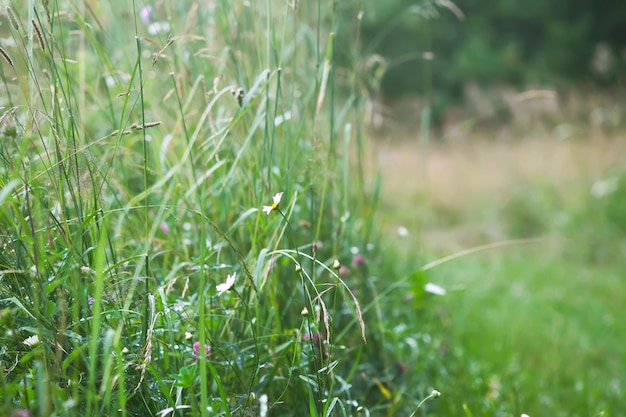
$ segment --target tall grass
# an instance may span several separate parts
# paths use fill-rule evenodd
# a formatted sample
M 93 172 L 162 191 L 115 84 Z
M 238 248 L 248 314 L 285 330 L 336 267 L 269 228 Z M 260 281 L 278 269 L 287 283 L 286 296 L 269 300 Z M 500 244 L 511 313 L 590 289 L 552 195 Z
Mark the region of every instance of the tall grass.
M 376 265 L 372 202 L 361 170 L 354 178 L 349 165 L 354 143 L 363 147 L 357 82 L 340 97 L 335 88 L 334 33 L 341 21 L 336 6 L 320 2 L 259 2 L 217 1 L 206 4 L 165 0 L 154 4 L 117 2 L 96 4 L 59 1 L 11 5 L 3 10 L 1 83 L 0 251 L 2 414 L 27 410 L 30 415 L 348 415 L 380 405 L 388 394 L 377 369 L 364 369 L 358 358 L 376 353 L 369 347 L 381 341 L 367 328 L 376 304 L 366 265 Z M 370 396 L 372 389 L 384 394 L 377 399 Z
M 359 30 L 365 2 L 232 1 L 78 2 L 14 2 L 0 12 L 0 415 L 30 416 L 156 415 L 253 416 L 444 415 L 498 415 L 547 410 L 556 416 L 618 411 L 620 383 L 600 356 L 605 351 L 619 363 L 621 345 L 607 336 L 606 350 L 594 349 L 589 339 L 600 340 L 617 315 L 619 273 L 607 266 L 608 282 L 594 287 L 595 297 L 579 301 L 575 285 L 598 272 L 583 260 L 612 261 L 621 247 L 606 244 L 574 256 L 580 262 L 548 267 L 525 258 L 519 247 L 520 259 L 503 257 L 494 273 L 506 276 L 537 271 L 529 285 L 538 292 L 544 276 L 567 278 L 567 297 L 589 306 L 591 323 L 573 309 L 569 316 L 580 324 L 563 333 L 554 325 L 527 332 L 524 319 L 556 312 L 521 303 L 502 328 L 525 330 L 509 343 L 521 351 L 514 364 L 497 342 L 501 311 L 485 307 L 517 302 L 505 283 L 494 294 L 478 282 L 467 290 L 449 292 L 444 303 L 434 300 L 431 269 L 478 251 L 471 249 L 422 265 L 415 255 L 419 237 L 380 238 L 376 207 L 404 221 L 427 211 L 404 187 L 397 193 L 381 192 L 381 178 L 365 176 L 366 130 L 361 122 L 364 105 Z M 572 226 L 598 240 L 621 235 L 623 193 L 613 191 L 602 205 L 597 200 L 580 218 L 607 219 L 581 228 L 582 220 Z M 523 197 L 521 206 L 509 211 L 511 232 L 526 231 L 530 218 L 543 233 L 551 210 Z M 544 356 L 542 340 L 555 340 L 562 334 L 569 345 L 582 345 L 585 363 L 600 363 L 588 379 L 586 364 L 562 374 L 557 367 L 576 361 L 578 351 L 554 349 Z M 479 262 L 450 263 L 436 279 L 460 276 L 458 287 L 494 266 Z M 425 107 L 420 135 L 423 150 L 430 146 L 430 109 Z M 554 301 L 549 287 L 537 301 L 542 307 Z M 425 61 L 424 82 L 430 90 L 430 63 Z M 340 68 L 336 56 L 339 50 L 350 52 Z M 541 360 L 526 363 L 523 348 Z M 473 328 L 482 333 L 480 338 L 466 337 Z M 592 385 L 595 376 L 611 389 Z M 568 278 L 586 270 L 580 281 Z M 541 364 L 522 369 L 519 363 Z

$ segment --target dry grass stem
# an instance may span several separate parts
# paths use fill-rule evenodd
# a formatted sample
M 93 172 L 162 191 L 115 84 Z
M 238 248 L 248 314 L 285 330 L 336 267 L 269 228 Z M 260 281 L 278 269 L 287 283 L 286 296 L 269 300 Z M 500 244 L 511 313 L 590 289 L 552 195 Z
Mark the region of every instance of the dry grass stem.
M 152 61 L 152 65 L 155 65 L 156 63 L 163 54 L 166 48 L 167 48 L 172 44 L 174 43 L 175 39 L 173 38 L 169 38 L 166 44 L 158 52 L 154 54 Z

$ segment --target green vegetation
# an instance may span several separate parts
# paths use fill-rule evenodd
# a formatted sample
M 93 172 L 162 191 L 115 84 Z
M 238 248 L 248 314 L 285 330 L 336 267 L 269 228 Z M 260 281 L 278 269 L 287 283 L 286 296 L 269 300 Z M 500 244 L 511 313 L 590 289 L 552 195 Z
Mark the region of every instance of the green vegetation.
M 529 414 L 534 415 L 569 416 L 621 415 L 623 400 L 622 387 L 626 354 L 619 336 L 626 328 L 619 318 L 623 297 L 620 293 L 623 277 L 617 265 L 607 266 L 590 265 L 563 252 L 562 242 L 558 241 L 498 250 L 486 256 L 475 256 L 459 265 L 446 265 L 436 271 L 437 279 L 458 291 L 446 298 L 446 311 L 451 317 L 448 325 L 450 362 L 456 364 L 448 368 L 449 373 L 439 385 L 447 387 L 446 395 L 465 403 L 477 415 L 488 416 Z M 442 415 L 452 414 L 456 407 L 449 407 L 449 412 L 442 411 Z
M 405 167 L 401 174 L 419 176 L 420 181 L 405 184 L 400 191 L 384 180 L 381 201 L 396 200 L 381 210 L 383 225 L 395 237 L 388 243 L 409 254 L 420 253 L 429 260 L 451 253 L 456 255 L 427 270 L 428 280 L 446 289 L 448 293 L 435 305 L 431 305 L 431 320 L 418 328 L 434 338 L 439 355 L 429 357 L 429 382 L 443 392 L 442 400 L 429 404 L 427 416 L 464 415 L 462 404 L 475 416 L 528 415 L 572 416 L 617 416 L 622 414 L 626 353 L 620 336 L 626 329 L 626 324 L 621 320 L 624 298 L 624 228 L 626 193 L 623 170 L 610 167 L 619 159 L 602 153 L 604 146 L 620 155 L 623 151 L 620 137 L 605 143 L 565 143 L 543 138 L 533 140 L 541 154 L 569 154 L 565 161 L 555 157 L 536 166 L 536 157 L 526 144 L 508 144 L 508 153 L 501 153 L 493 143 L 469 146 L 456 145 L 433 148 L 433 160 L 449 157 L 449 177 L 428 177 L 406 170 L 407 165 L 397 159 L 395 165 Z M 389 168 L 387 172 L 393 182 L 401 168 Z M 456 198 L 450 203 L 444 196 L 451 191 Z M 408 145 L 400 150 L 407 155 L 412 154 Z M 400 226 L 409 232 L 395 233 Z
M 432 99 L 436 115 L 441 115 L 461 100 L 469 98 L 467 88 L 476 85 L 486 89 L 504 85 L 522 89 L 542 87 L 563 89 L 580 88 L 581 84 L 612 89 L 624 87 L 624 72 L 626 65 L 623 46 L 626 38 L 622 23 L 626 17 L 626 4 L 617 0 L 610 0 L 601 4 L 580 0 L 571 1 L 563 0 L 547 2 L 539 0 L 486 2 L 479 0 L 466 0 L 459 2 L 420 0 L 400 0 L 378 1 L 366 1 L 366 12 L 362 26 L 364 54 L 381 54 L 387 61 L 387 71 L 382 80 L 382 88 L 388 98 L 417 93 L 428 95 L 433 86 L 437 94 Z
M 438 258 L 450 252 L 427 249 L 419 234 L 397 240 L 380 232 L 389 221 L 416 222 L 407 226 L 421 228 L 428 222 L 451 228 L 468 219 L 461 210 L 450 209 L 443 219 L 428 195 L 386 192 L 378 175 L 367 172 L 361 74 L 359 2 L 350 8 L 324 2 L 245 2 L 221 0 L 207 4 L 170 0 L 151 5 L 115 1 L 97 3 L 61 1 L 14 3 L 0 16 L 0 288 L 0 415 L 24 416 L 184 416 L 330 416 L 377 415 L 419 416 L 528 414 L 533 415 L 618 415 L 625 356 L 616 336 L 626 330 L 619 319 L 621 252 L 613 241 L 623 237 L 625 189 L 618 171 L 596 197 L 573 191 L 574 210 L 556 226 L 552 219 L 556 200 L 549 188 L 539 201 L 523 193 L 510 201 L 509 217 L 503 218 L 503 237 L 580 236 L 588 244 L 576 245 L 546 238 L 530 246 L 500 247 L 462 257 Z M 334 53 L 348 45 L 352 55 L 339 71 Z
M 209 8 L 190 2 L 169 1 L 156 6 L 62 2 L 20 4 L 3 10 L 2 36 L 15 42 L 3 46 L 2 83 L 1 245 L 2 360 L 2 415 L 23 408 L 35 415 L 261 415 L 355 413 L 358 407 L 390 407 L 367 396 L 384 373 L 385 353 L 366 370 L 357 358 L 372 358 L 377 337 L 364 327 L 376 321 L 366 263 L 378 251 L 372 225 L 374 199 L 365 195 L 365 177 L 348 169 L 351 152 L 363 152 L 357 95 L 336 98 L 332 32 L 310 23 L 336 19 L 334 11 L 318 4 L 220 2 Z M 404 405 L 412 409 L 427 392 L 421 392 Z

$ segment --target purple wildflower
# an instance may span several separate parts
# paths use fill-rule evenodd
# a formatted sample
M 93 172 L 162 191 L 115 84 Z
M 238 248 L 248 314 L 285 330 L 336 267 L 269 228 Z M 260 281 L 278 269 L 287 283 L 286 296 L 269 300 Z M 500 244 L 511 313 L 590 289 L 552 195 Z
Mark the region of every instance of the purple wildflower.
M 318 333 L 315 333 L 311 334 L 307 334 L 303 335 L 303 339 L 304 341 L 308 341 L 311 340 L 314 345 L 318 345 L 319 343 L 319 335 Z
M 139 15 L 141 20 L 145 23 L 144 24 L 148 25 L 152 23 L 152 18 L 153 12 L 154 10 L 152 5 L 147 5 L 141 10 Z
M 193 350 L 194 356 L 198 357 L 200 352 L 200 343 L 201 342 L 197 341 L 193 344 Z M 209 345 L 205 345 L 205 357 L 208 359 L 211 355 L 210 351 L 211 349 Z
M 94 298 L 93 297 L 89 297 L 88 300 L 88 304 L 89 306 L 93 306 L 94 302 Z
M 363 265 L 366 263 L 366 260 L 364 256 L 362 255 L 355 255 L 353 259 L 353 264 L 358 266 Z

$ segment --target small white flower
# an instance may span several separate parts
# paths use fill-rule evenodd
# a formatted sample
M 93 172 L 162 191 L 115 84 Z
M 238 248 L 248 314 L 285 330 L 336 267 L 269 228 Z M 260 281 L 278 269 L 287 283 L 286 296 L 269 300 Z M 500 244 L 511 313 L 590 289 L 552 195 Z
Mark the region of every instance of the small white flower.
M 236 272 L 231 275 L 227 276 L 226 282 L 219 284 L 216 287 L 218 297 L 219 296 L 223 294 L 225 292 L 231 289 L 234 285 L 236 277 Z
M 95 271 L 92 269 L 86 266 L 81 266 L 80 271 L 85 275 L 93 276 L 95 275 Z
M 434 390 L 431 392 L 431 396 L 435 398 L 440 397 L 441 395 L 440 391 Z
M 268 395 L 264 394 L 259 397 L 259 416 L 261 417 L 265 417 L 267 416 L 268 408 Z
M 33 347 L 39 344 L 39 339 L 38 335 L 35 334 L 25 339 L 23 342 L 26 346 Z
M 309 314 L 309 312 L 307 308 L 305 306 L 301 311 L 301 315 L 304 316 L 308 316 Z
M 280 115 L 275 117 L 274 123 L 276 127 L 280 126 L 282 123 L 286 121 L 291 120 L 292 116 L 292 115 L 291 111 L 286 111 L 286 112 Z
M 273 202 L 271 206 L 263 206 L 262 211 L 268 215 L 273 211 L 277 209 L 278 209 L 280 203 L 283 195 L 283 192 L 278 192 L 280 193 L 275 194 L 273 198 Z
M 121 351 L 122 354 L 128 354 L 130 351 L 127 347 L 123 347 L 123 349 Z
M 170 31 L 170 26 L 169 22 L 165 21 L 161 22 L 155 22 L 151 23 L 148 27 L 148 33 L 151 35 L 155 35 L 161 33 L 165 33 Z
M 401 227 L 398 227 L 397 232 L 398 236 L 403 237 L 407 237 L 409 234 L 409 232 L 407 228 L 403 226 L 399 226 Z
M 332 267 L 333 269 L 338 270 L 341 266 L 340 262 L 338 261 L 340 260 L 335 259 L 333 262 Z
M 530 416 L 524 413 L 520 416 L 523 417 L 528 417 Z
M 184 334 L 185 340 L 191 340 L 193 336 L 190 332 L 185 332 L 185 336 Z
M 616 191 L 618 187 L 618 178 L 613 177 L 595 181 L 591 188 L 591 192 L 592 196 L 596 198 L 600 198 L 610 194 Z
M 446 294 L 446 290 L 438 285 L 429 282 L 425 285 L 424 290 L 429 293 L 436 295 L 442 295 L 442 296 Z

